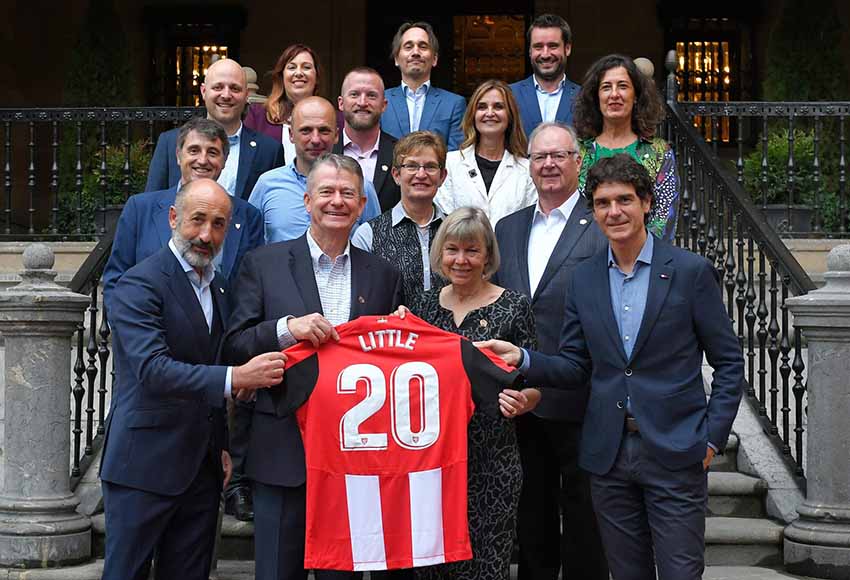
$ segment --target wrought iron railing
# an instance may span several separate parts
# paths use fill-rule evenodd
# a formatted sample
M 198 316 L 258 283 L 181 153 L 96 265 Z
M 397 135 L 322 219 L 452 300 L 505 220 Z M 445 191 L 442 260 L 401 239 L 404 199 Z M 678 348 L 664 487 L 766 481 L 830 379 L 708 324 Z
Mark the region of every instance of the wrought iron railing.
M 772 435 L 796 474 L 802 478 L 804 470 L 805 403 L 806 392 L 805 369 L 800 331 L 792 326 L 786 302 L 790 296 L 802 295 L 814 289 L 815 285 L 742 187 L 740 143 L 737 173 L 719 156 L 716 144 L 712 145 L 697 131 L 690 113 L 696 105 L 678 103 L 676 96 L 675 78 L 671 70 L 675 65 L 668 58 L 667 119 L 664 129 L 666 137 L 674 148 L 681 183 L 679 227 L 676 242 L 681 246 L 703 255 L 713 263 L 721 278 L 727 312 L 735 327 L 746 361 L 746 394 L 751 398 L 767 432 Z
M 0 183 L 0 240 L 79 240 L 96 239 L 106 231 L 106 210 L 109 205 L 123 202 L 130 195 L 142 190 L 152 149 L 160 132 L 205 112 L 204 108 L 142 107 L 138 108 L 86 108 L 0 109 L 0 126 L 2 130 L 0 161 L 3 177 Z

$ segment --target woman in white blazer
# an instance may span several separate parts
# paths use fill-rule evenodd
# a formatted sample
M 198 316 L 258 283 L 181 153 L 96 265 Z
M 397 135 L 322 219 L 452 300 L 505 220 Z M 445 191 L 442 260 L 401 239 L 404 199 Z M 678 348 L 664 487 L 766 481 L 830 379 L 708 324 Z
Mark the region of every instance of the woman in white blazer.
M 522 127 L 515 99 L 507 84 L 499 80 L 488 80 L 477 87 L 470 100 L 462 121 L 464 139 L 458 151 L 449 152 L 446 163 L 448 175 L 434 201 L 446 215 L 462 206 L 475 206 L 485 211 L 493 227 L 503 217 L 537 202 L 537 193 L 531 178 L 527 156 L 527 140 Z

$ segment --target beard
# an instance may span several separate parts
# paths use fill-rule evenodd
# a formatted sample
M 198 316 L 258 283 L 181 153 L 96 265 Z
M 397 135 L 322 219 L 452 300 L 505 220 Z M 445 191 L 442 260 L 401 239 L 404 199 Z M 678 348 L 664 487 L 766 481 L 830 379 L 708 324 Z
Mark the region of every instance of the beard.
M 565 60 L 561 59 L 555 69 L 550 72 L 543 71 L 536 62 L 532 61 L 531 63 L 534 74 L 539 78 L 548 81 L 560 79 L 564 74 L 565 70 Z
M 211 242 L 204 242 L 196 238 L 191 239 L 187 239 L 180 233 L 179 228 L 175 228 L 172 232 L 172 239 L 180 255 L 194 268 L 204 269 L 212 263 L 220 248 L 215 247 Z M 210 252 L 207 255 L 197 252 L 195 248 L 205 248 Z
M 358 131 L 368 130 L 374 128 L 380 120 L 381 114 L 376 112 L 371 114 L 365 118 L 361 115 L 357 115 L 352 111 L 345 111 L 344 116 L 346 124 Z

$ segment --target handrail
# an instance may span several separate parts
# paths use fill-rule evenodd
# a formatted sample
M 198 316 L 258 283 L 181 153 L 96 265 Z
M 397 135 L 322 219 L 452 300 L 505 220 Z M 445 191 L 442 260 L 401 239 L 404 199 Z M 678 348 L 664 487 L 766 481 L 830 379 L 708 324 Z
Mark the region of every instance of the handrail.
M 202 107 L 56 107 L 54 108 L 0 108 L 0 122 L 39 122 L 62 121 L 139 121 L 187 121 L 193 117 L 205 115 L 207 111 Z

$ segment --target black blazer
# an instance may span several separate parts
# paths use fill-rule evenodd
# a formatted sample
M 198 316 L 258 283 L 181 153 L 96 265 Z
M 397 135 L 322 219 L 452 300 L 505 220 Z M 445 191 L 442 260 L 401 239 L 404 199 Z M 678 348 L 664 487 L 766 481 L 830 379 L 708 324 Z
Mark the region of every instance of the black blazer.
M 382 213 L 391 209 L 400 201 L 401 196 L 399 187 L 393 178 L 391 172 L 393 157 L 393 152 L 397 139 L 388 133 L 381 131 L 380 136 L 378 154 L 373 181 L 373 185 L 377 193 Z M 333 149 L 333 153 L 343 154 L 343 138 L 341 133 L 339 138 Z
M 495 229 L 501 256 L 501 266 L 494 279 L 495 284 L 523 293 L 529 298 L 535 318 L 537 338 L 540 352 L 551 354 L 557 353 L 563 324 L 564 303 L 568 286 L 576 265 L 607 246 L 607 240 L 594 221 L 592 213 L 586 206 L 584 199 L 579 199 L 551 255 L 535 293 L 531 296 L 528 272 L 528 242 L 536 205 L 529 206 L 500 220 Z M 534 414 L 544 418 L 582 422 L 589 392 L 588 386 L 583 389 L 566 391 L 547 389 Z
M 260 247 L 245 256 L 234 284 L 233 292 L 239 292 L 230 320 L 231 325 L 224 339 L 223 357 L 229 364 L 242 364 L 258 354 L 280 350 L 276 330 L 278 319 L 290 315 L 296 317 L 323 312 L 305 234 L 296 239 Z M 252 423 L 247 459 L 246 473 L 250 478 L 266 484 L 293 487 L 303 484 L 306 476 L 302 441 L 294 415 L 281 418 L 277 417 L 270 390 L 258 390 Z M 351 246 L 351 320 L 363 315 L 389 314 L 401 303 L 401 276 L 389 262 Z

